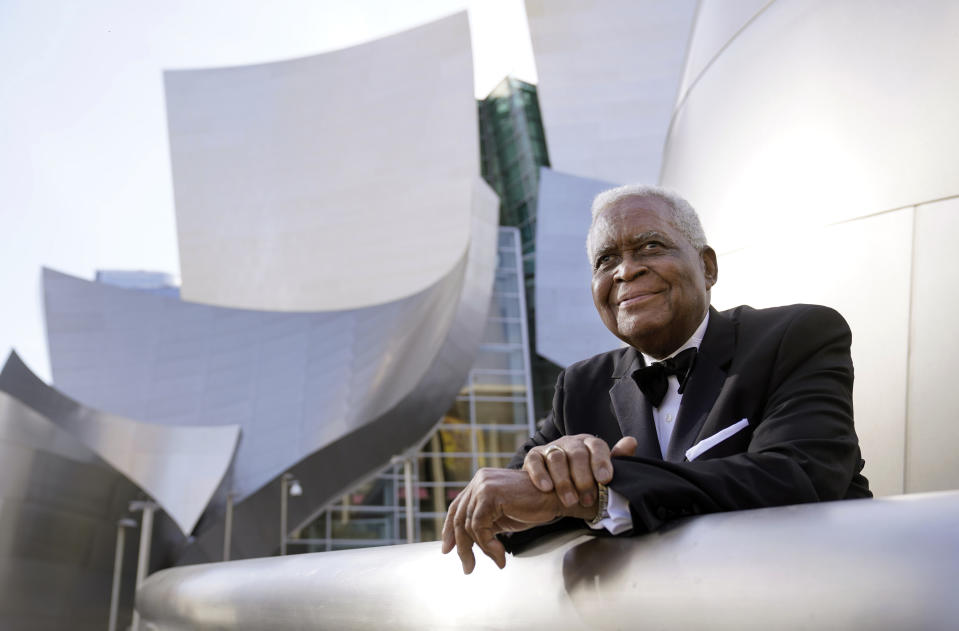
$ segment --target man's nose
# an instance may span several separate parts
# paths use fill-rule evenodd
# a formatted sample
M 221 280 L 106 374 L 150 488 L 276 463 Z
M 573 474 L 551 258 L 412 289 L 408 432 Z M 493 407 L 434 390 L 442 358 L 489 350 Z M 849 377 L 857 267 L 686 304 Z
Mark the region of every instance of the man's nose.
M 634 256 L 626 255 L 623 258 L 617 268 L 614 276 L 615 280 L 628 281 L 647 272 L 647 268 L 644 263 Z

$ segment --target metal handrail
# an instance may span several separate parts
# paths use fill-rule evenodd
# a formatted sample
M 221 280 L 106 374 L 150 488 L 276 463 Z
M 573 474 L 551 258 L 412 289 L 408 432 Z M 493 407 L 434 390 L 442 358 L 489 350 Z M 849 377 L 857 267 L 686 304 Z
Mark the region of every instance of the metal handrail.
M 148 629 L 275 629 L 685 629 L 955 629 L 959 623 L 959 490 L 888 498 L 812 504 L 707 515 L 681 520 L 655 533 L 634 537 L 596 537 L 579 531 L 552 536 L 508 560 L 505 570 L 498 570 L 487 558 L 479 559 L 473 575 L 463 576 L 455 553 L 442 557 L 437 542 L 248 560 L 167 569 L 150 577 L 137 594 L 137 606 Z

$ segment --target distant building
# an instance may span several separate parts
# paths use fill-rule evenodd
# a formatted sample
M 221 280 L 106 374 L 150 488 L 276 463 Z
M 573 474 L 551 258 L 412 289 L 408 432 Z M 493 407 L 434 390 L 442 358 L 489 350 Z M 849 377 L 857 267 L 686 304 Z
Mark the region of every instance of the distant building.
M 180 297 L 179 281 L 171 274 L 164 272 L 133 270 L 97 270 L 95 277 L 96 282 L 124 288 L 145 291 L 153 294 L 174 297 Z

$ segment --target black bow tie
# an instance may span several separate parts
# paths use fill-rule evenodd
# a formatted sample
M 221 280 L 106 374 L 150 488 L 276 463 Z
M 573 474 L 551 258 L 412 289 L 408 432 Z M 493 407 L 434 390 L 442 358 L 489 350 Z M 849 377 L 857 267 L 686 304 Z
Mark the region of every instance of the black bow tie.
M 676 375 L 679 381 L 678 393 L 682 394 L 689 377 L 694 367 L 697 352 L 697 348 L 689 348 L 672 357 L 660 362 L 656 362 L 646 367 L 638 369 L 633 373 L 633 378 L 653 407 L 659 407 L 667 391 L 669 375 Z

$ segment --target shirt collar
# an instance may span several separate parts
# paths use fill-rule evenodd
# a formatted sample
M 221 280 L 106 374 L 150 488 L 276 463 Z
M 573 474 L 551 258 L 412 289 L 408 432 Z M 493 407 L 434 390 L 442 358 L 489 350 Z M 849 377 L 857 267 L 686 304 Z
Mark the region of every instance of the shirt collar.
M 650 366 L 652 363 L 673 357 L 682 351 L 691 348 L 699 348 L 703 340 L 709 319 L 709 309 L 706 314 L 701 323 L 686 342 L 665 358 L 661 359 L 656 359 L 644 353 L 642 355 L 646 366 Z

